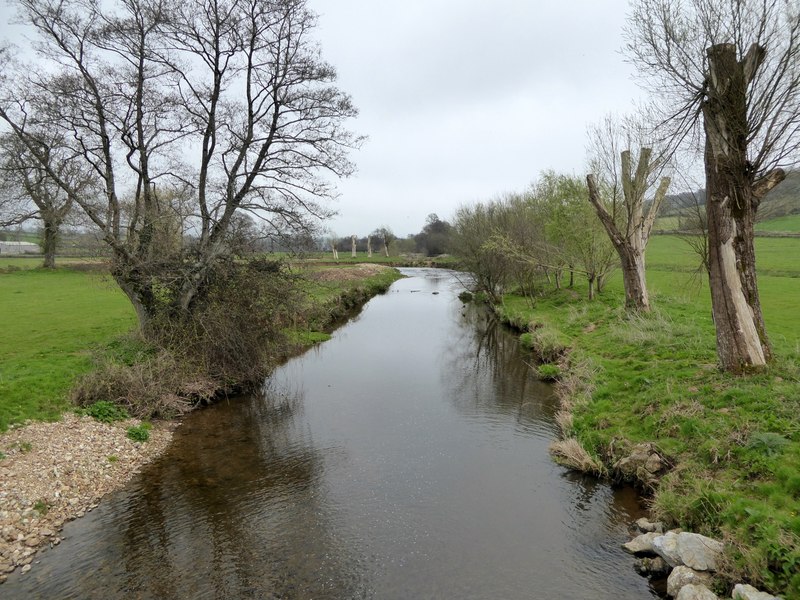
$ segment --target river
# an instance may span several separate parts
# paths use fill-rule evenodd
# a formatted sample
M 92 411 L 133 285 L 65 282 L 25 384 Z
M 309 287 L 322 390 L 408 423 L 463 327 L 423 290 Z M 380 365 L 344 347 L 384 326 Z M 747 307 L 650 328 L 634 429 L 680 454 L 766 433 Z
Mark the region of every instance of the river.
M 407 268 L 408 277 L 368 303 L 360 315 L 335 332 L 332 339 L 277 369 L 262 393 L 223 402 L 185 417 L 170 449 L 124 489 L 105 498 L 99 508 L 65 527 L 65 542 L 41 555 L 28 575 L 14 574 L 0 589 L 2 598 L 115 598 L 477 599 L 639 600 L 657 597 L 619 546 L 628 539 L 628 524 L 642 514 L 636 493 L 568 472 L 551 461 L 546 448 L 556 435 L 555 402 L 550 388 L 534 379 L 515 338 L 478 307 L 463 307 L 456 297 L 461 288 L 454 272 Z

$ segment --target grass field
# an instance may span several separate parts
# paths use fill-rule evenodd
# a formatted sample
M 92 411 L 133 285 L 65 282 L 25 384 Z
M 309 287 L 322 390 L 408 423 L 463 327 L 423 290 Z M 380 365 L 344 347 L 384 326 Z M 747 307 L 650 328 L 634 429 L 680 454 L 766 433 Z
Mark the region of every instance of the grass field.
M 91 368 L 89 351 L 92 346 L 109 340 L 131 329 L 135 324 L 134 312 L 126 298 L 109 278 L 102 275 L 66 269 L 51 271 L 28 269 L 9 273 L 0 273 L 0 399 L 0 432 L 10 425 L 30 418 L 55 419 L 68 407 L 66 394 L 74 379 Z M 27 259 L 14 259 L 15 266 L 27 263 Z
M 755 228 L 758 231 L 789 232 L 794 233 L 800 233 L 800 214 L 796 214 L 783 217 L 780 217 L 763 222 L 757 223 Z
M 509 318 L 518 323 L 536 322 L 542 325 L 531 334 L 559 340 L 570 347 L 573 367 L 588 384 L 573 410 L 572 434 L 594 455 L 610 463 L 634 443 L 652 441 L 677 464 L 662 480 L 652 502 L 655 515 L 673 524 L 723 538 L 731 543 L 726 572 L 731 578 L 747 579 L 791 599 L 800 596 L 800 238 L 756 239 L 760 294 L 767 326 L 776 354 L 775 362 L 764 373 L 735 377 L 718 371 L 709 294 L 705 277 L 693 273 L 698 260 L 678 237 L 654 236 L 647 255 L 647 277 L 654 307 L 651 315 L 631 318 L 621 309 L 624 298 L 620 274 L 616 274 L 595 303 L 584 300 L 585 289 L 565 290 L 538 300 L 533 310 L 523 298 L 506 296 L 503 309 Z

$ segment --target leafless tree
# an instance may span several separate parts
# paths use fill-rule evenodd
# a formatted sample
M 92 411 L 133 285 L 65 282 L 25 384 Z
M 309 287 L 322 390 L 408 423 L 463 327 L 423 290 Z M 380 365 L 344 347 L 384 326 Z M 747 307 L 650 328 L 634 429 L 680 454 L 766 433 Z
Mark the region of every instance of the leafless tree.
M 709 276 L 718 352 L 723 369 L 735 372 L 765 364 L 772 357 L 758 294 L 754 245 L 754 225 L 757 209 L 763 196 L 785 177 L 784 168 L 797 164 L 800 141 L 800 5 L 794 0 L 636 0 L 627 27 L 627 51 L 651 90 L 663 99 L 664 123 L 671 128 L 678 143 L 690 143 L 703 138 L 707 201 L 706 208 L 709 237 Z
M 385 256 L 389 258 L 389 246 L 396 238 L 393 232 L 388 226 L 384 225 L 372 232 L 371 237 L 377 237 L 383 240 L 383 247 Z
M 657 215 L 670 183 L 669 177 L 661 177 L 656 188 L 655 183 L 666 167 L 667 161 L 664 153 L 653 154 L 652 147 L 645 147 L 646 128 L 634 119 L 617 120 L 610 116 L 590 130 L 591 152 L 593 173 L 587 176 L 589 200 L 595 210 L 620 258 L 626 299 L 625 304 L 629 310 L 650 311 L 649 298 L 645 275 L 645 250 Z M 633 164 L 631 153 L 631 146 L 639 146 L 638 160 Z M 646 209 L 646 193 L 655 186 L 655 191 Z
M 48 169 L 57 172 L 59 177 L 88 197 L 97 190 L 96 181 L 83 165 L 69 160 L 69 152 L 65 156 L 63 143 L 41 131 L 31 141 L 40 149 L 48 168 L 43 167 L 31 154 L 24 144 L 13 134 L 0 135 L 0 225 L 7 226 L 33 219 L 42 221 L 42 236 L 41 245 L 44 257 L 43 268 L 55 268 L 55 256 L 61 228 L 72 208 L 73 201 L 49 176 Z
M 322 172 L 346 177 L 353 169 L 346 152 L 361 141 L 344 128 L 344 121 L 357 113 L 349 98 L 334 86 L 336 71 L 321 59 L 319 48 L 310 37 L 317 22 L 303 0 L 191 0 L 179 3 L 168 0 L 120 0 L 115 3 L 98 3 L 81 0 L 17 0 L 20 16 L 38 32 L 38 63 L 4 69 L 0 94 L 0 117 L 67 197 L 86 213 L 114 253 L 113 276 L 133 303 L 143 329 L 158 309 L 188 315 L 206 292 L 212 271 L 228 253 L 227 231 L 239 210 L 268 219 L 284 228 L 309 229 L 309 223 L 330 215 L 324 201 L 336 193 Z M 168 256 L 157 247 L 155 230 L 166 208 L 158 189 L 185 183 L 193 189 L 196 211 L 192 218 L 196 242 Z M 45 150 L 37 143 L 35 133 L 46 128 L 69 140 L 72 159 L 90 168 L 102 184 L 102 203 L 84 194 L 48 164 Z M 128 213 L 123 199 L 133 198 Z

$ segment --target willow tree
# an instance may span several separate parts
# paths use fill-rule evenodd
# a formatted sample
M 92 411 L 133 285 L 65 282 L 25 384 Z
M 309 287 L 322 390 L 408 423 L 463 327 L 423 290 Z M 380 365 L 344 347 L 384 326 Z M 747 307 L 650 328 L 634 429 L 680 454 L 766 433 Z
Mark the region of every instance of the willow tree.
M 317 21 L 304 0 L 120 0 L 100 3 L 81 0 L 16 0 L 20 20 L 28 24 L 36 36 L 36 60 L 16 67 L 4 59 L 0 76 L 0 117 L 47 175 L 95 226 L 113 254 L 112 274 L 135 308 L 143 330 L 160 310 L 188 320 L 208 292 L 214 270 L 229 256 L 228 233 L 235 216 L 245 211 L 281 229 L 306 230 L 330 213 L 324 202 L 335 193 L 326 175 L 347 176 L 353 169 L 346 152 L 360 142 L 343 125 L 357 113 L 348 96 L 335 87 L 336 71 L 322 59 L 312 35 Z M 195 204 L 190 216 L 194 240 L 169 255 L 158 244 L 157 228 L 169 211 L 159 190 L 179 185 L 190 186 Z M 49 131 L 68 144 L 68 159 L 90 171 L 100 183 L 100 193 L 88 195 L 60 174 L 48 160 L 48 148 L 40 143 L 39 131 Z
M 702 139 L 706 181 L 706 208 L 709 250 L 709 278 L 719 360 L 725 370 L 736 372 L 765 365 L 772 356 L 758 293 L 754 239 L 755 216 L 762 198 L 785 177 L 784 168 L 798 164 L 800 140 L 800 6 L 793 0 L 635 0 L 627 29 L 627 53 L 638 68 L 647 86 L 658 95 L 667 128 L 671 128 L 674 140 L 685 146 Z
M 654 222 L 670 183 L 669 177 L 661 177 L 667 162 L 662 152 L 654 155 L 651 147 L 640 147 L 638 158 L 634 164 L 630 148 L 632 144 L 641 144 L 646 136 L 644 127 L 634 119 L 617 120 L 608 116 L 604 121 L 590 130 L 592 174 L 587 175 L 588 198 L 605 229 L 619 257 L 622 271 L 627 309 L 637 311 L 650 311 L 650 306 L 645 274 L 645 253 Z M 645 198 L 653 187 L 654 192 L 651 198 Z

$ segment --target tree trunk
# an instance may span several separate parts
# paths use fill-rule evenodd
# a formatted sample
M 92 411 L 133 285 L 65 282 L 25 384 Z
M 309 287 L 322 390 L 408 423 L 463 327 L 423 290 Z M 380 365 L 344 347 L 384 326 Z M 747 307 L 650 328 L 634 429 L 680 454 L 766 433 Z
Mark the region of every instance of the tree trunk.
M 591 275 L 588 276 L 589 287 L 588 294 L 588 298 L 589 300 L 593 300 L 595 296 L 595 276 Z
M 708 48 L 709 70 L 707 98 L 703 105 L 704 125 L 706 137 L 705 162 L 707 198 L 706 205 L 709 245 L 709 275 L 718 354 L 723 369 L 734 372 L 765 365 L 771 354 L 759 301 L 756 276 L 753 227 L 758 201 L 755 195 L 752 169 L 747 159 L 747 86 L 758 65 L 758 57 L 764 51 L 754 46 L 742 62 L 737 60 L 735 44 L 720 44 Z
M 57 221 L 43 215 L 44 229 L 42 243 L 42 247 L 44 258 L 43 268 L 50 269 L 55 269 L 55 257 L 58 238 L 58 233 L 59 225 Z
M 647 186 L 647 176 L 651 168 L 650 157 L 652 151 L 648 148 L 641 148 L 635 175 L 632 174 L 630 151 L 626 150 L 621 153 L 623 191 L 628 215 L 627 227 L 624 233 L 617 227 L 616 222 L 603 205 L 597 183 L 594 175 L 587 175 L 587 182 L 590 202 L 593 206 L 620 258 L 626 299 L 625 304 L 626 309 L 633 311 L 649 312 L 650 308 L 645 275 L 645 251 L 653 223 L 659 207 L 665 196 L 670 182 L 669 178 L 662 178 L 654 197 L 648 215 L 644 217 L 643 206 L 645 193 Z M 602 285 L 602 278 L 598 278 L 598 283 Z
M 149 304 L 141 286 L 132 281 L 130 277 L 123 271 L 117 268 L 112 268 L 112 276 L 133 306 L 136 314 L 140 332 L 146 335 L 151 321 L 151 312 L 152 308 Z
M 625 305 L 627 309 L 631 310 L 650 311 L 648 290 L 646 284 L 646 279 L 645 258 L 643 253 L 637 253 L 631 248 L 622 247 L 617 249 L 621 259 L 621 264 L 623 276 L 625 293 Z

